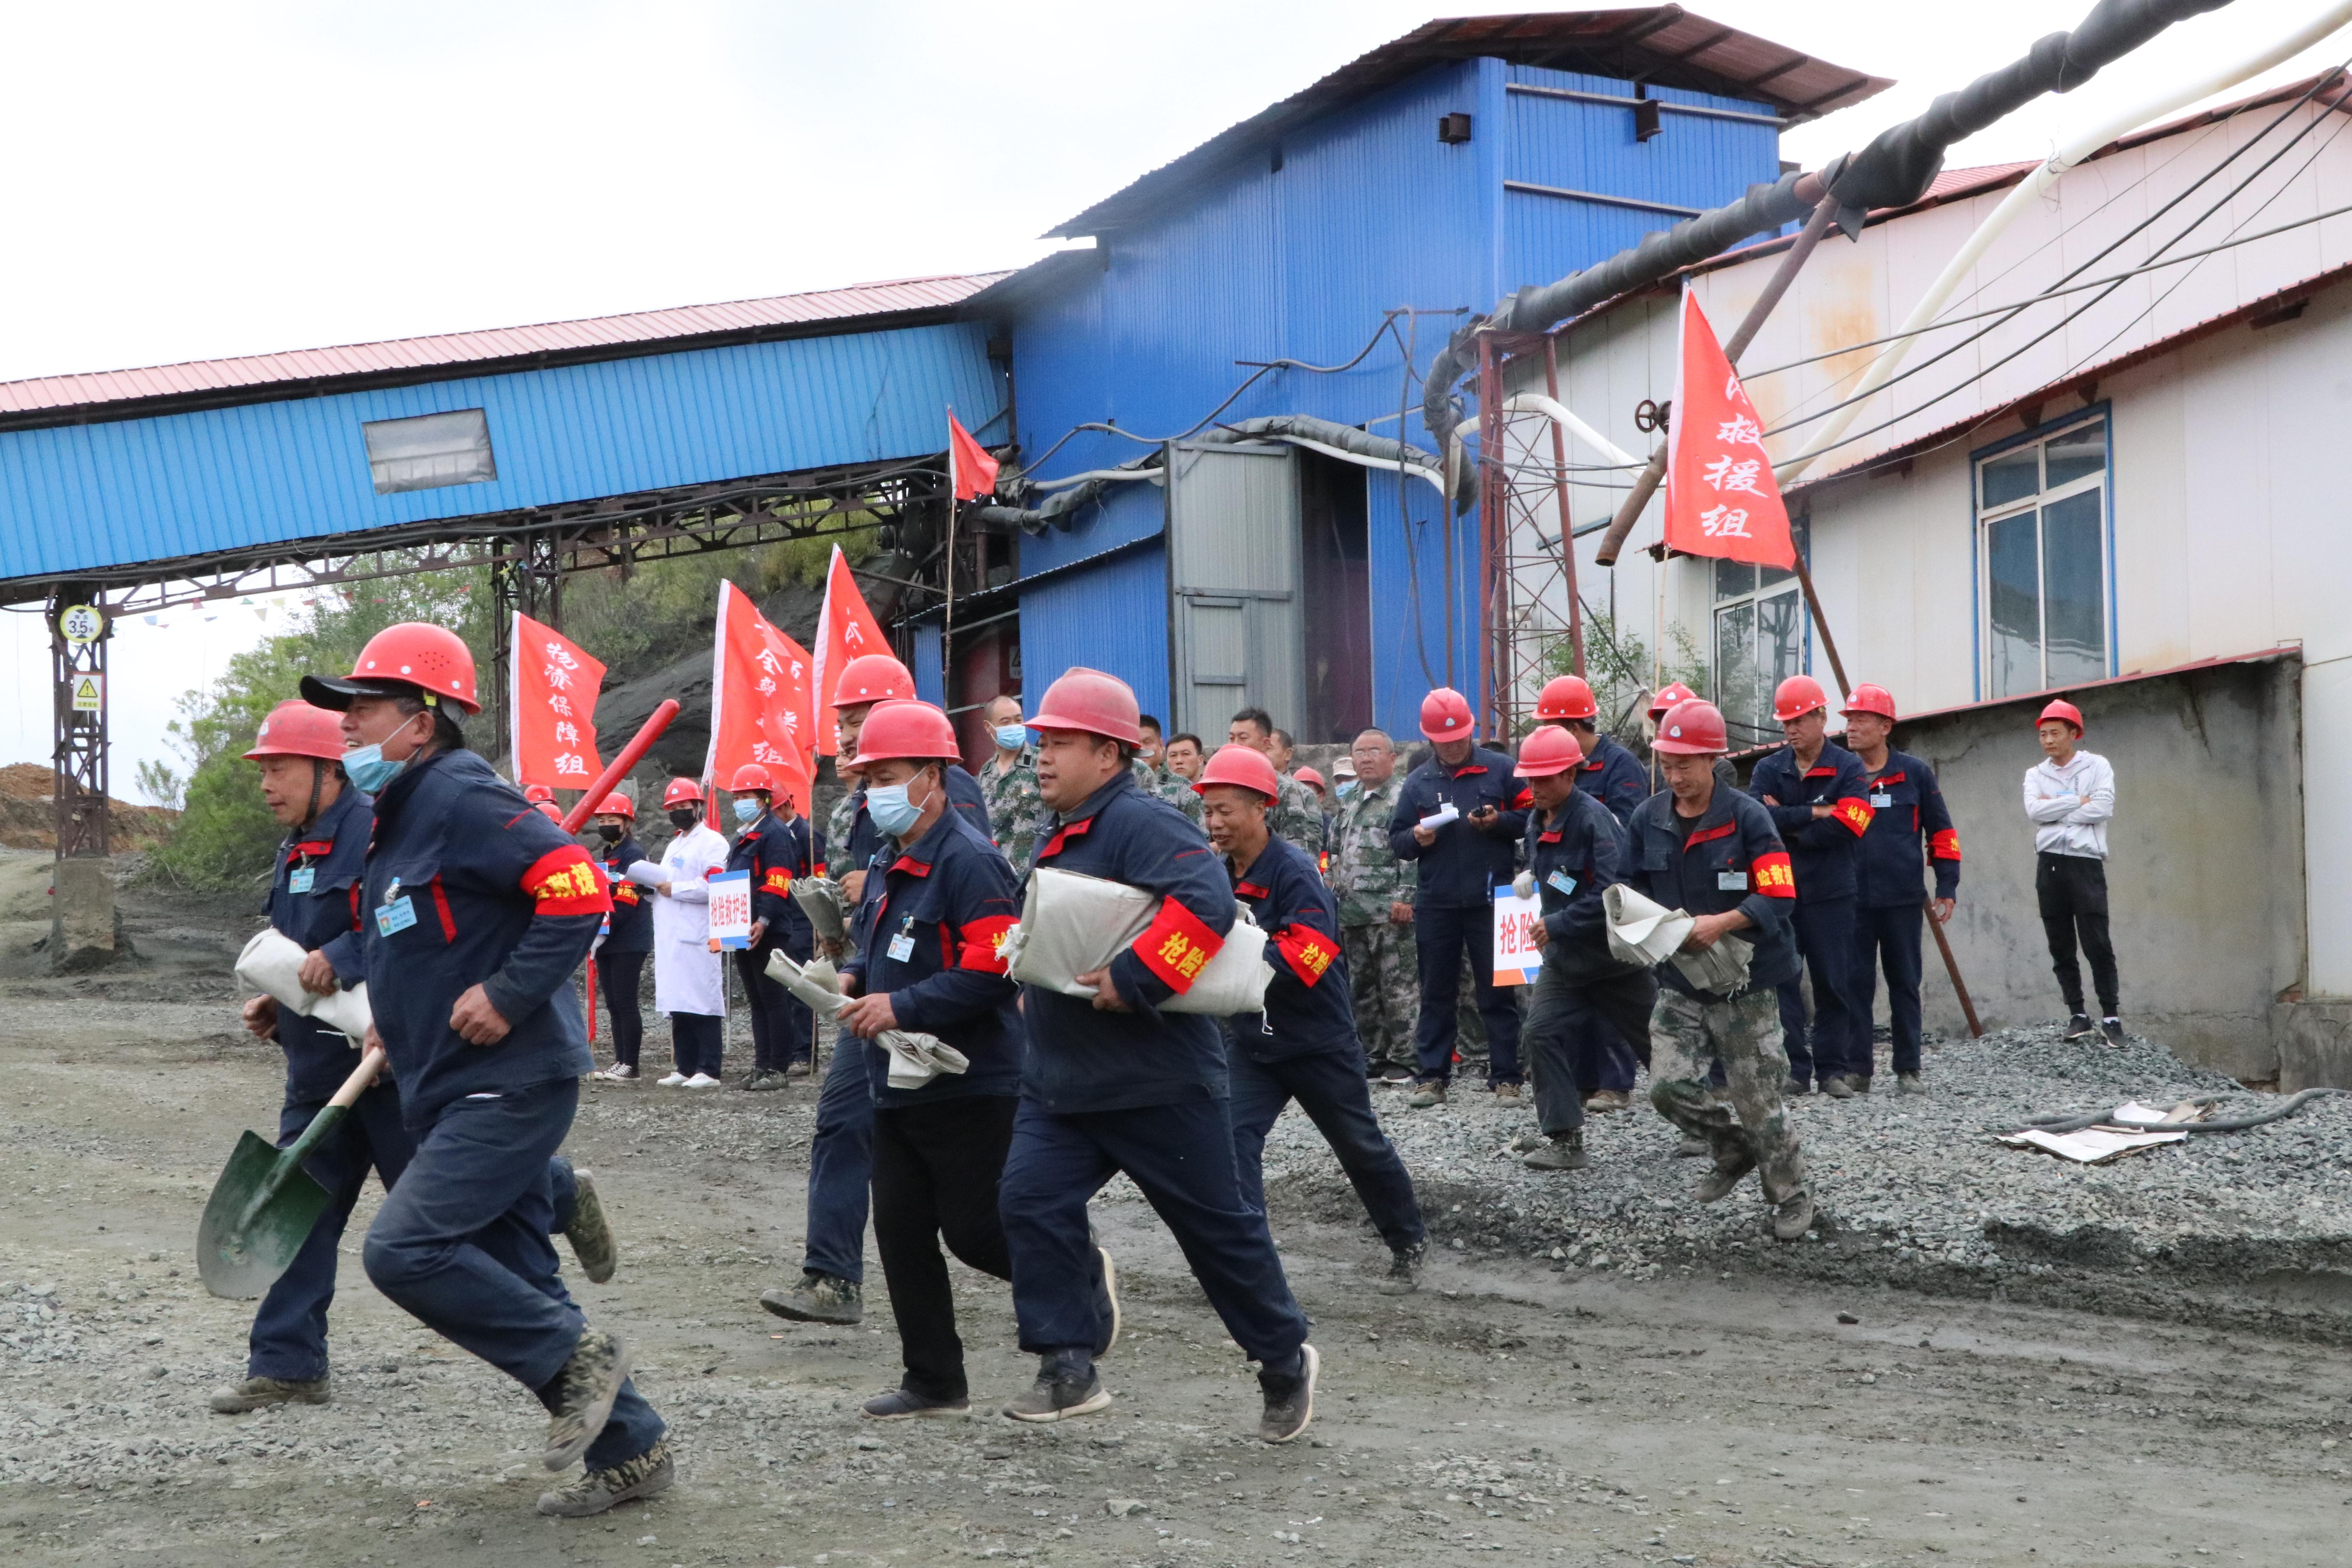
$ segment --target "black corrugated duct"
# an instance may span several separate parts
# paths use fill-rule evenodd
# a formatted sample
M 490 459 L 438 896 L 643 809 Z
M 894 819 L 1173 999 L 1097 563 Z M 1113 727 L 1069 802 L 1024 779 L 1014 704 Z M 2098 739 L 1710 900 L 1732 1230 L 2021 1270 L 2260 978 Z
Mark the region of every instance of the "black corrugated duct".
M 2177 22 L 2225 6 L 2231 0 L 2099 0 L 2078 27 L 2037 40 L 2021 58 L 1936 100 L 1922 115 L 1883 132 L 1859 153 L 1836 160 L 1819 173 L 1791 174 L 1770 186 L 1754 185 L 1741 199 L 1644 237 L 1635 247 L 1551 284 L 1521 289 L 1487 318 L 1459 329 L 1435 358 L 1424 384 L 1424 423 L 1442 449 L 1463 419 L 1462 403 L 1452 389 L 1475 364 L 1477 335 L 1484 331 L 1538 333 L 1627 291 L 1719 254 L 1742 241 L 1801 219 L 1829 193 L 1853 219 L 1870 209 L 1905 205 L 1924 196 L 1951 144 L 1990 126 L 2044 93 L 2070 91 Z

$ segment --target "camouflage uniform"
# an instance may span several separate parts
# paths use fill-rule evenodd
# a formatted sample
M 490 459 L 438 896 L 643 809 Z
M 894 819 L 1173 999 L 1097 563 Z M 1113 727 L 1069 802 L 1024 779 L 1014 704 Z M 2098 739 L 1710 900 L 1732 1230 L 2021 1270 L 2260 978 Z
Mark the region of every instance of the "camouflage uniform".
M 1310 860 L 1318 864 L 1327 846 L 1327 825 L 1321 803 L 1310 788 L 1289 774 L 1277 774 L 1281 794 L 1267 816 L 1268 831 L 1302 851 Z
M 1202 801 L 1189 781 L 1172 771 L 1154 767 L 1139 757 L 1130 764 L 1139 784 L 1146 793 L 1165 800 L 1183 812 L 1197 828 L 1203 826 Z
M 1342 805 L 1334 827 L 1334 853 L 1328 879 L 1338 900 L 1356 1023 L 1370 1067 L 1399 1066 L 1413 1071 L 1412 1035 L 1420 993 L 1412 927 L 1390 921 L 1391 902 L 1412 902 L 1417 880 L 1416 866 L 1398 858 L 1388 843 L 1388 827 L 1402 781 L 1394 776 L 1378 787 L 1361 785 Z
M 1017 876 L 1025 878 L 1029 868 L 1033 847 L 1040 824 L 1048 814 L 1043 805 L 1034 765 L 1034 750 L 1024 746 L 1009 767 L 1000 767 L 1001 757 L 992 756 L 980 772 L 979 780 L 986 805 L 992 837 Z
M 1767 1199 L 1780 1204 L 1805 1191 L 1805 1170 L 1798 1140 L 1787 1122 L 1780 1089 L 1790 1075 L 1776 994 L 1770 986 L 1747 992 L 1728 1002 L 1713 1001 L 1662 986 L 1651 1018 L 1653 1101 L 1659 1112 L 1685 1132 L 1707 1141 L 1719 1171 L 1753 1158 Z M 1708 1080 L 1711 1063 L 1717 1059 L 1726 1068 L 1727 1087 L 1711 1091 Z
M 850 871 L 860 868 L 851 863 L 848 846 L 859 798 L 859 790 L 853 783 L 835 802 L 828 816 L 825 841 L 827 851 L 826 874 L 838 882 Z

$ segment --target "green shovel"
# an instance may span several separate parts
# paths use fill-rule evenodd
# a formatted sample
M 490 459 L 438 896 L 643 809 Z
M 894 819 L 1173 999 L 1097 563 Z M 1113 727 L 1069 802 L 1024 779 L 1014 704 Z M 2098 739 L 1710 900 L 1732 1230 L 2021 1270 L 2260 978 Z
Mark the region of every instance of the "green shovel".
M 293 1143 L 281 1150 L 249 1130 L 244 1132 L 217 1180 L 198 1227 L 197 1263 L 202 1281 L 214 1295 L 229 1299 L 255 1299 L 261 1296 L 292 1263 L 332 1196 L 300 1167 L 307 1155 L 339 1125 L 353 1104 L 373 1083 L 386 1058 L 379 1047 L 364 1052 L 361 1063 Z

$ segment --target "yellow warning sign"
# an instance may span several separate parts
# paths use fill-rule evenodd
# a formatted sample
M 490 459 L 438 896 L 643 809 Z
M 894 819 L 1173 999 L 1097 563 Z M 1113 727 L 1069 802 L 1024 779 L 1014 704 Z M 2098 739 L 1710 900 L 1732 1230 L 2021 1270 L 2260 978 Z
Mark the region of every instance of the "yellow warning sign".
M 104 711 L 104 676 L 94 673 L 82 673 L 71 677 L 73 711 L 96 713 Z

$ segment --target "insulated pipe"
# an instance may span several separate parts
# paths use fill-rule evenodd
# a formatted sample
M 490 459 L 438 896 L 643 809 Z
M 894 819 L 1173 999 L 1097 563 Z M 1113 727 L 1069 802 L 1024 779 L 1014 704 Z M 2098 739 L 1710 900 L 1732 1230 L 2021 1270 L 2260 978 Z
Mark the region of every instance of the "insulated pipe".
M 1557 399 L 1539 394 L 1521 393 L 1513 395 L 1504 405 L 1505 413 L 1535 413 L 1547 416 L 1613 465 L 1628 469 L 1641 467 L 1643 460 L 1627 453 L 1601 435 Z
M 1851 426 L 1869 397 L 1889 381 L 1937 313 L 1990 247 L 2027 208 L 2038 203 L 2061 175 L 2119 137 L 2211 95 L 2239 84 L 2315 45 L 2352 21 L 2352 3 L 2339 0 L 2312 20 L 2252 57 L 2174 89 L 2105 121 L 2073 140 L 2013 187 L 1953 257 L 1876 357 L 1843 405 L 1798 452 L 1777 468 L 1775 476 L 1784 487 L 1797 479 Z

